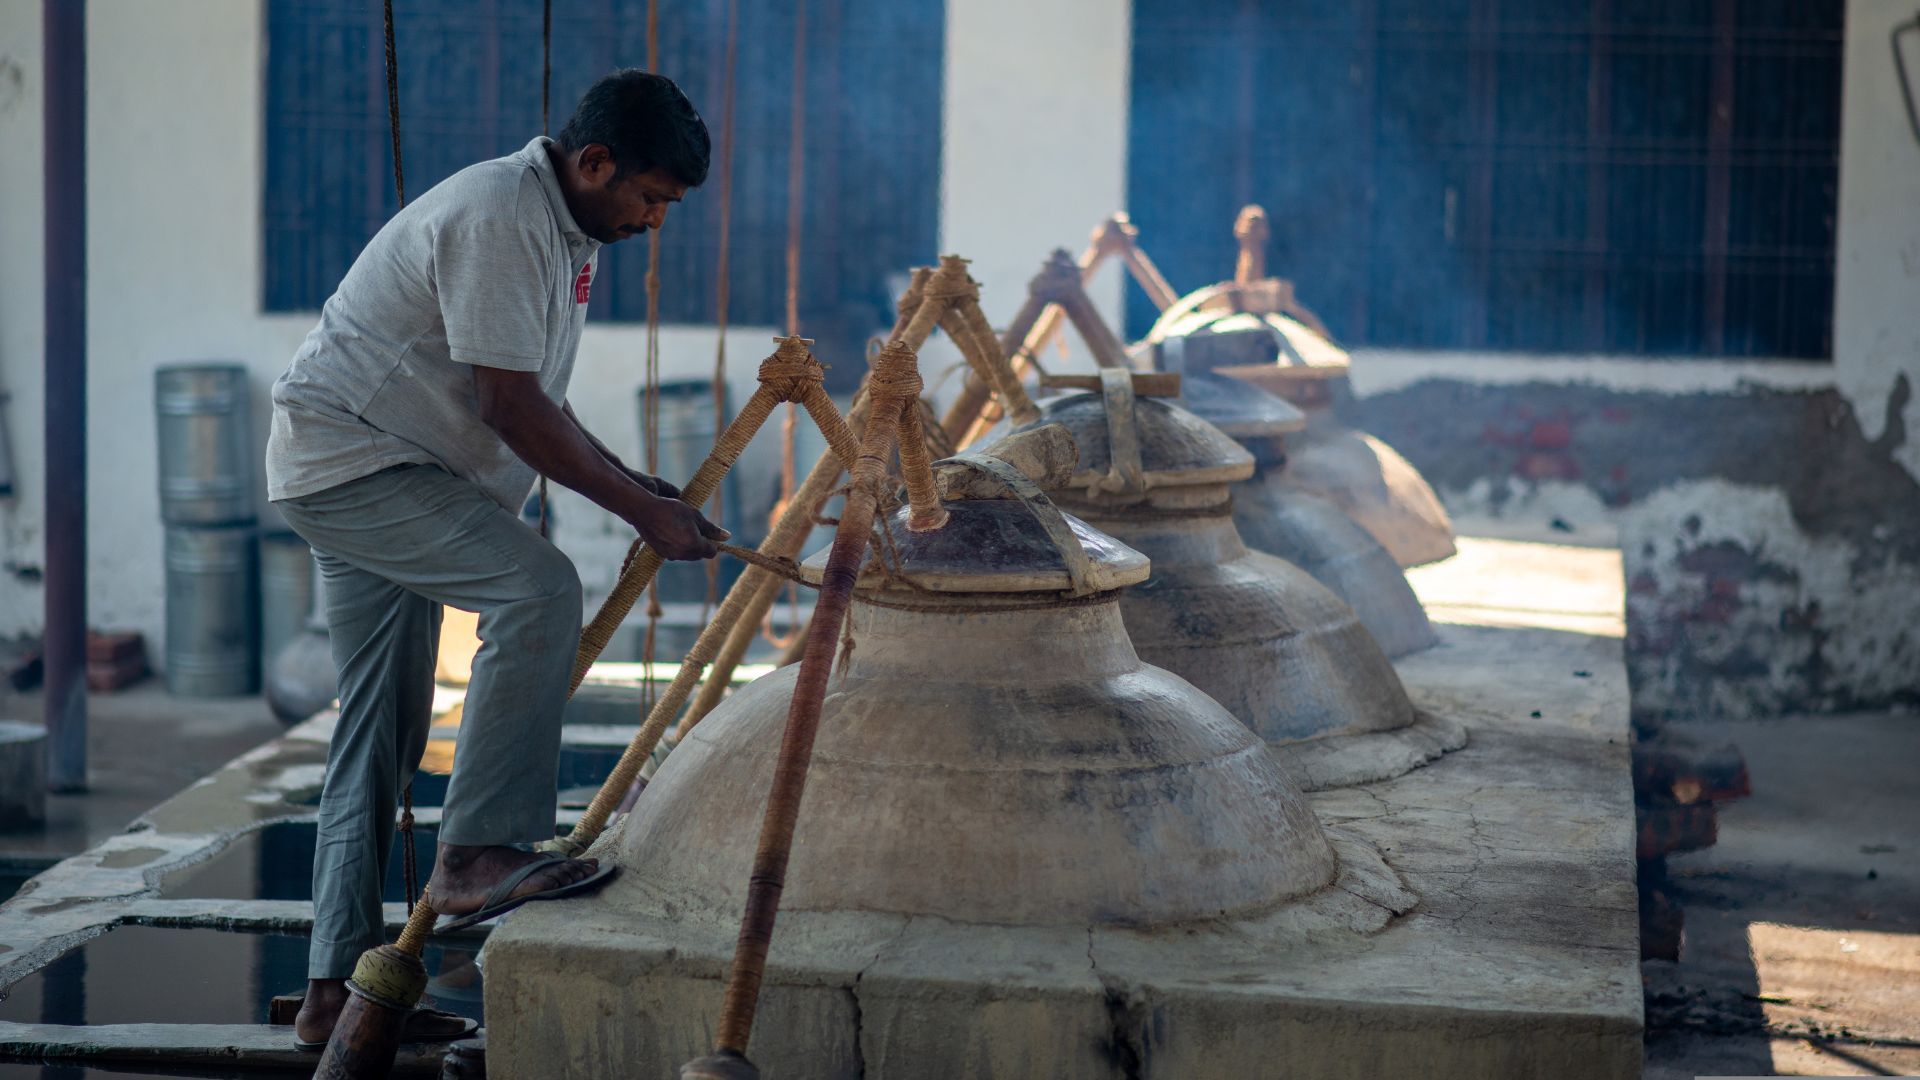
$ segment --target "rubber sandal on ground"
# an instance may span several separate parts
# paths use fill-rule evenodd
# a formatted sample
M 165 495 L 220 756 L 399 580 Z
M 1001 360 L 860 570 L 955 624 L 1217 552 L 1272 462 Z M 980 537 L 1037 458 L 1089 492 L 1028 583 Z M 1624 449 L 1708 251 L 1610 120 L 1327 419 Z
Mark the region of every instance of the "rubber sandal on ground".
M 616 873 L 618 868 L 611 865 L 603 865 L 588 877 L 565 885 L 521 896 L 508 896 L 530 876 L 556 863 L 570 860 L 555 853 L 545 852 L 542 858 L 528 862 L 505 877 L 488 893 L 479 910 L 436 925 L 434 933 L 447 933 L 467 928 L 511 911 L 528 902 L 567 898 L 597 889 Z

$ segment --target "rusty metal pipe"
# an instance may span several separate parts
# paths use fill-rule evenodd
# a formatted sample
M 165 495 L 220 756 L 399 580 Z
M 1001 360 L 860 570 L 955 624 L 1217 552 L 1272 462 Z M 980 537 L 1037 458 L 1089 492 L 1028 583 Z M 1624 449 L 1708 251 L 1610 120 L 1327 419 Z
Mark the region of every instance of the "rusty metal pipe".
M 87 514 L 86 427 L 86 77 L 84 0 L 44 0 L 42 7 L 44 91 L 44 436 L 46 511 L 43 661 L 48 789 L 57 792 L 83 791 L 87 780 L 86 615 Z

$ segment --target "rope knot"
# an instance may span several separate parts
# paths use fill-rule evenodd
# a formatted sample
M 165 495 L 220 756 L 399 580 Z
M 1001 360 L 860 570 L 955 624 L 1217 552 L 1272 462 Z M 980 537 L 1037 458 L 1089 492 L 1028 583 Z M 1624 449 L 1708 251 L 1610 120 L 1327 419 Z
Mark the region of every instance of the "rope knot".
M 1256 204 L 1249 204 L 1242 209 L 1236 218 L 1233 228 L 1234 237 L 1243 243 L 1256 243 L 1264 245 L 1269 239 L 1270 235 L 1269 219 L 1264 208 Z
M 1124 213 L 1115 213 L 1100 223 L 1093 231 L 1090 239 L 1095 250 L 1103 255 L 1118 255 L 1130 250 L 1136 246 L 1139 231 L 1137 227 L 1131 224 L 1129 217 Z
M 968 273 L 969 259 L 952 254 L 940 256 L 940 265 L 929 276 L 923 290 L 923 297 L 928 300 L 954 300 L 978 297 L 978 287 Z
M 919 309 L 924 299 L 926 284 L 935 271 L 929 267 L 914 267 L 911 272 L 909 282 L 907 287 L 896 303 L 896 309 L 901 317 L 908 318 Z
M 874 358 L 868 384 L 870 393 L 876 404 L 883 401 L 899 404 L 917 400 L 924 387 L 913 349 L 896 337 L 883 345 Z
M 1029 288 L 1033 296 L 1050 303 L 1059 303 L 1081 289 L 1081 269 L 1067 250 L 1056 248 L 1030 283 Z
M 775 352 L 762 361 L 757 374 L 758 381 L 783 402 L 797 402 L 803 399 L 808 389 L 823 382 L 824 368 L 809 350 L 813 340 L 797 336 L 775 337 L 777 345 Z

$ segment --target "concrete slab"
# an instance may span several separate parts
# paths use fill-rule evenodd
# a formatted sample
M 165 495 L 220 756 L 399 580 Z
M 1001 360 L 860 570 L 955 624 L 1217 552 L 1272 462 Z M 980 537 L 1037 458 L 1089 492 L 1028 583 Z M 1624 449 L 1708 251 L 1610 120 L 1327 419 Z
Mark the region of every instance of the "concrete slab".
M 121 1063 L 172 1070 L 186 1068 L 309 1070 L 317 1063 L 318 1056 L 294 1048 L 292 1028 L 261 1025 L 140 1024 L 73 1026 L 0 1022 L 0 1059 L 33 1059 L 55 1062 Z M 438 1077 L 446 1045 L 442 1044 L 411 1044 L 399 1048 L 392 1077 Z
M 1342 866 L 1357 867 L 1374 847 L 1392 870 L 1365 889 L 1348 879 L 1257 919 L 1142 930 L 994 927 L 862 912 L 796 912 L 781 916 L 752 1049 L 767 1076 L 1352 1076 L 1356 1075 L 1634 1077 L 1641 1071 L 1641 1016 L 1625 678 L 1618 640 L 1573 632 L 1443 625 L 1441 645 L 1398 665 L 1417 706 L 1466 721 L 1473 733 L 1467 748 L 1395 780 L 1314 794 L 1314 807 L 1342 840 Z M 493 1067 L 510 1076 L 664 1075 L 709 1045 L 739 912 L 677 909 L 651 896 L 647 882 L 621 878 L 602 899 L 530 906 L 505 921 L 487 946 L 487 1006 Z
M 1456 539 L 1458 554 L 1444 561 L 1408 570 L 1406 575 L 1433 621 L 1476 625 L 1549 628 L 1617 638 L 1625 634 L 1623 563 L 1618 548 L 1519 539 L 1461 536 Z

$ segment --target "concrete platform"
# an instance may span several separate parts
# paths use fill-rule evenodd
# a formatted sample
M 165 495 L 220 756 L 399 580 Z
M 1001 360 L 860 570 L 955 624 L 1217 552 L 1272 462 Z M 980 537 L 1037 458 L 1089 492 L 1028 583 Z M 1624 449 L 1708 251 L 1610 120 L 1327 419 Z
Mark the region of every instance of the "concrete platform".
M 1312 803 L 1348 855 L 1377 848 L 1398 880 L 1345 881 L 1256 919 L 1152 929 L 994 927 L 858 912 L 782 914 L 751 1052 L 768 1077 L 1170 1077 L 1535 1076 L 1628 1078 L 1640 1075 L 1642 1015 L 1627 754 L 1627 688 L 1618 638 L 1548 629 L 1441 625 L 1442 644 L 1397 665 L 1418 707 L 1464 720 L 1472 733 L 1467 748 L 1395 780 L 1314 794 Z M 709 1047 L 739 912 L 674 910 L 650 897 L 646 881 L 619 879 L 600 900 L 533 905 L 503 922 L 486 949 L 491 1066 L 509 1076 L 663 1075 Z

